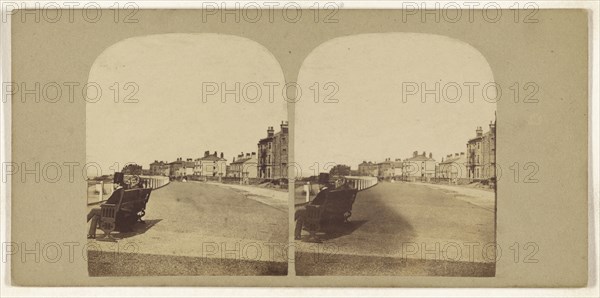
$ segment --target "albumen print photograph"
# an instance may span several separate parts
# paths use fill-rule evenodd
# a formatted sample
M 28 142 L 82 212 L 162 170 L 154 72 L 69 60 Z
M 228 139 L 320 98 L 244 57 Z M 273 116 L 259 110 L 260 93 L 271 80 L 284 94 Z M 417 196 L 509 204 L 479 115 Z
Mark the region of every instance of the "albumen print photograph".
M 288 210 L 287 205 L 288 121 L 285 101 L 268 99 L 268 93 L 262 93 L 260 85 L 283 85 L 283 77 L 277 61 L 260 45 L 244 38 L 217 34 L 164 34 L 127 39 L 108 48 L 97 58 L 90 71 L 89 80 L 105 91 L 96 102 L 87 103 L 86 125 L 88 174 L 88 205 L 89 273 L 93 276 L 138 275 L 287 275 Z M 118 245 L 121 251 L 111 250 L 111 245 Z M 120 101 L 113 101 L 111 96 L 121 96 Z
M 296 275 L 384 275 L 495 276 L 495 203 L 496 175 L 495 164 L 496 132 L 495 101 L 497 97 L 493 74 L 484 56 L 468 44 L 439 35 L 399 33 L 357 35 L 333 39 L 314 49 L 303 63 L 299 76 L 299 85 L 308 82 L 331 82 L 330 97 L 321 103 L 299 102 L 296 108 L 296 161 L 303 170 L 295 185 L 295 209 Z
M 187 3 L 190 9 L 155 3 L 127 3 L 57 9 L 53 3 L 40 3 L 39 9 L 22 9 L 18 3 L 3 5 L 9 10 L 0 32 L 8 33 L 8 43 L 1 42 L 3 83 L 2 132 L 9 135 L 0 153 L 3 165 L 0 210 L 9 220 L 0 229 L 3 277 L 13 288 L 2 287 L 2 297 L 36 288 L 49 291 L 69 287 L 102 287 L 102 294 L 143 295 L 139 288 L 162 287 L 166 295 L 204 294 L 193 287 L 241 287 L 225 291 L 253 295 L 252 286 L 274 292 L 259 295 L 297 294 L 295 287 L 309 296 L 329 295 L 339 288 L 350 296 L 372 287 L 405 288 L 380 291 L 414 296 L 420 287 L 441 288 L 439 293 L 447 296 L 449 287 L 495 288 L 493 294 L 512 293 L 510 288 L 546 287 L 589 294 L 597 284 L 597 226 L 594 168 L 594 92 L 592 76 L 597 54 L 591 46 L 597 12 L 588 1 L 570 5 L 498 2 L 499 7 L 438 8 L 435 3 L 385 3 L 374 6 L 350 2 L 280 3 L 278 7 L 247 7 L 253 3 Z

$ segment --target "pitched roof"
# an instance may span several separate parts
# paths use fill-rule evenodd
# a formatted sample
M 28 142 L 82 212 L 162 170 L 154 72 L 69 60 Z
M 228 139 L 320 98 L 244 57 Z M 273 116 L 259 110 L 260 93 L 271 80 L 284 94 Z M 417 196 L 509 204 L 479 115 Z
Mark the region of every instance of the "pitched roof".
M 201 158 L 199 158 L 199 160 L 208 161 L 217 161 L 226 160 L 226 159 L 218 157 L 219 156 L 213 155 L 209 155 Z
M 464 155 L 458 155 L 460 156 L 453 155 L 452 157 L 448 157 L 448 158 L 441 162 L 440 163 L 440 164 L 444 164 L 455 163 L 458 161 L 462 160 L 466 161 L 466 156 Z
M 251 157 L 247 157 L 245 158 L 241 158 L 231 163 L 232 164 L 241 164 L 246 162 L 254 158 Z
M 405 159 L 405 161 L 435 161 L 435 159 L 427 157 L 428 156 L 418 155 L 417 156 Z

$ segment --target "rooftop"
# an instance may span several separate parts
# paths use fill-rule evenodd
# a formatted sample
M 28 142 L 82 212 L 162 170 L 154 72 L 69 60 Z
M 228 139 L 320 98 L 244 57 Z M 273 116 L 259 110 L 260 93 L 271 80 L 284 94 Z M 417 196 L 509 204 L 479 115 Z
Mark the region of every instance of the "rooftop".
M 427 157 L 428 156 L 418 155 L 413 157 L 405 159 L 404 161 L 435 161 L 435 159 Z
M 246 158 L 242 158 L 232 162 L 231 164 L 241 164 L 253 159 L 252 157 L 244 157 Z
M 208 155 L 197 159 L 203 161 L 219 161 L 223 160 L 223 161 L 227 160 L 225 158 L 221 158 L 215 155 Z

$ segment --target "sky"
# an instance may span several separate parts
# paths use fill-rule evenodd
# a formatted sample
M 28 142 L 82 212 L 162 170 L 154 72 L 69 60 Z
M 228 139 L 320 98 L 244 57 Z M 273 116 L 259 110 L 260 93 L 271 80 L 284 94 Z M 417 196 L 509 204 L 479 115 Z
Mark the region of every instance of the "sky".
M 93 103 L 86 103 L 87 162 L 100 164 L 103 174 L 108 174 L 130 162 L 141 164 L 146 169 L 153 160 L 173 161 L 177 158 L 201 158 L 206 150 L 223 152 L 229 163 L 233 157 L 242 152 L 256 152 L 259 139 L 266 137 L 268 126 L 274 126 L 277 132 L 282 121 L 287 120 L 286 102 L 275 95 L 271 101 L 264 83 L 284 85 L 283 73 L 278 63 L 271 53 L 255 42 L 239 37 L 215 34 L 166 34 L 133 38 L 121 41 L 104 50 L 94 63 L 89 74 L 88 84 L 99 84 L 102 95 Z M 235 90 L 236 82 L 240 83 L 238 99 L 239 103 L 235 101 L 236 95 L 227 95 L 225 104 L 221 102 L 221 89 Z M 87 174 L 94 176 L 97 171 L 95 167 L 91 167 Z M 259 97 L 254 83 L 262 86 Z M 215 85 L 219 89 L 209 93 Z M 137 103 L 129 103 L 133 99 L 137 99 Z
M 489 103 L 496 97 L 495 88 L 488 88 L 487 98 L 483 96 L 484 85 L 494 81 L 490 66 L 480 52 L 466 43 L 442 36 L 411 33 L 383 33 L 358 35 L 333 39 L 315 48 L 302 64 L 297 80 L 304 90 L 316 83 L 323 86 L 327 82 L 333 82 L 338 88 L 330 87 L 328 91 L 323 90 L 317 103 L 312 98 L 302 98 L 297 103 L 295 112 L 296 122 L 296 161 L 302 169 L 314 168 L 316 163 L 322 172 L 329 163 L 350 165 L 354 170 L 362 160 L 378 162 L 388 158 L 394 159 L 411 157 L 414 151 L 431 153 L 438 162 L 447 155 L 465 151 L 468 139 L 474 137 L 477 126 L 483 126 L 484 132 L 495 115 L 496 103 Z M 435 82 L 440 82 L 439 93 L 440 102 L 435 102 L 435 95 L 427 95 L 423 104 L 421 97 L 423 89 L 435 90 Z M 333 94 L 338 103 L 323 103 L 324 94 Z M 470 84 L 473 91 L 472 101 L 469 96 Z M 311 170 L 301 176 L 314 174 Z M 415 84 L 419 89 L 413 92 Z
M 494 81 L 492 71 L 484 56 L 473 47 L 463 42 L 443 36 L 413 33 L 378 33 L 335 38 L 320 45 L 306 57 L 298 74 L 298 83 L 302 91 L 295 108 L 295 163 L 301 168 L 300 176 L 307 176 L 323 171 L 331 164 L 346 164 L 355 169 L 362 160 L 377 162 L 390 158 L 409 158 L 413 151 L 432 153 L 437 161 L 448 154 L 465 151 L 467 139 L 474 137 L 476 126 L 483 126 L 485 131 L 493 117 L 497 105 L 484 99 L 495 99 L 495 88 L 489 88 L 484 98 L 483 86 Z M 86 106 L 87 160 L 100 165 L 102 174 L 109 174 L 130 162 L 141 164 L 146 169 L 153 160 L 173 161 L 177 158 L 199 158 L 205 150 L 223 152 L 229 163 L 239 153 L 256 151 L 258 139 L 266 137 L 267 126 L 274 126 L 277 131 L 282 120 L 287 120 L 286 102 L 279 96 L 281 87 L 274 87 L 275 95 L 271 100 L 266 84 L 284 86 L 284 76 L 279 64 L 271 53 L 261 45 L 241 37 L 216 34 L 163 34 L 127 39 L 110 46 L 97 58 L 90 71 L 88 83 L 97 84 L 103 92 L 100 98 Z M 227 95 L 225 103 L 221 102 L 223 89 L 234 89 L 239 81 L 239 102 L 235 102 L 235 95 Z M 422 89 L 434 90 L 437 81 L 439 103 L 431 93 L 422 103 Z M 125 103 L 127 95 L 137 103 Z M 257 98 L 256 88 L 250 87 L 258 85 L 261 93 Z M 88 175 L 93 176 L 96 168 L 90 168 Z

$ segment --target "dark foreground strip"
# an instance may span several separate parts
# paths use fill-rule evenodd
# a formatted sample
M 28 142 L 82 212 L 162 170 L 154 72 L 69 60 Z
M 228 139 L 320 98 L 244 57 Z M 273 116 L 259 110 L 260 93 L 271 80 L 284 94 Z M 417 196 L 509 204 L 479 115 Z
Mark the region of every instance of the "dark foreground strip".
M 438 260 L 429 260 L 387 257 L 334 254 L 327 255 L 310 252 L 296 252 L 296 275 L 301 276 L 323 276 L 327 275 L 342 276 L 442 276 L 465 277 L 495 277 L 495 263 L 484 263 Z
M 273 276 L 287 275 L 287 263 L 283 262 L 251 261 L 246 260 L 226 259 L 163 255 L 139 254 L 133 253 L 88 251 L 88 271 L 90 276 L 195 276 L 202 275 L 225 276 L 254 276 L 258 275 Z

